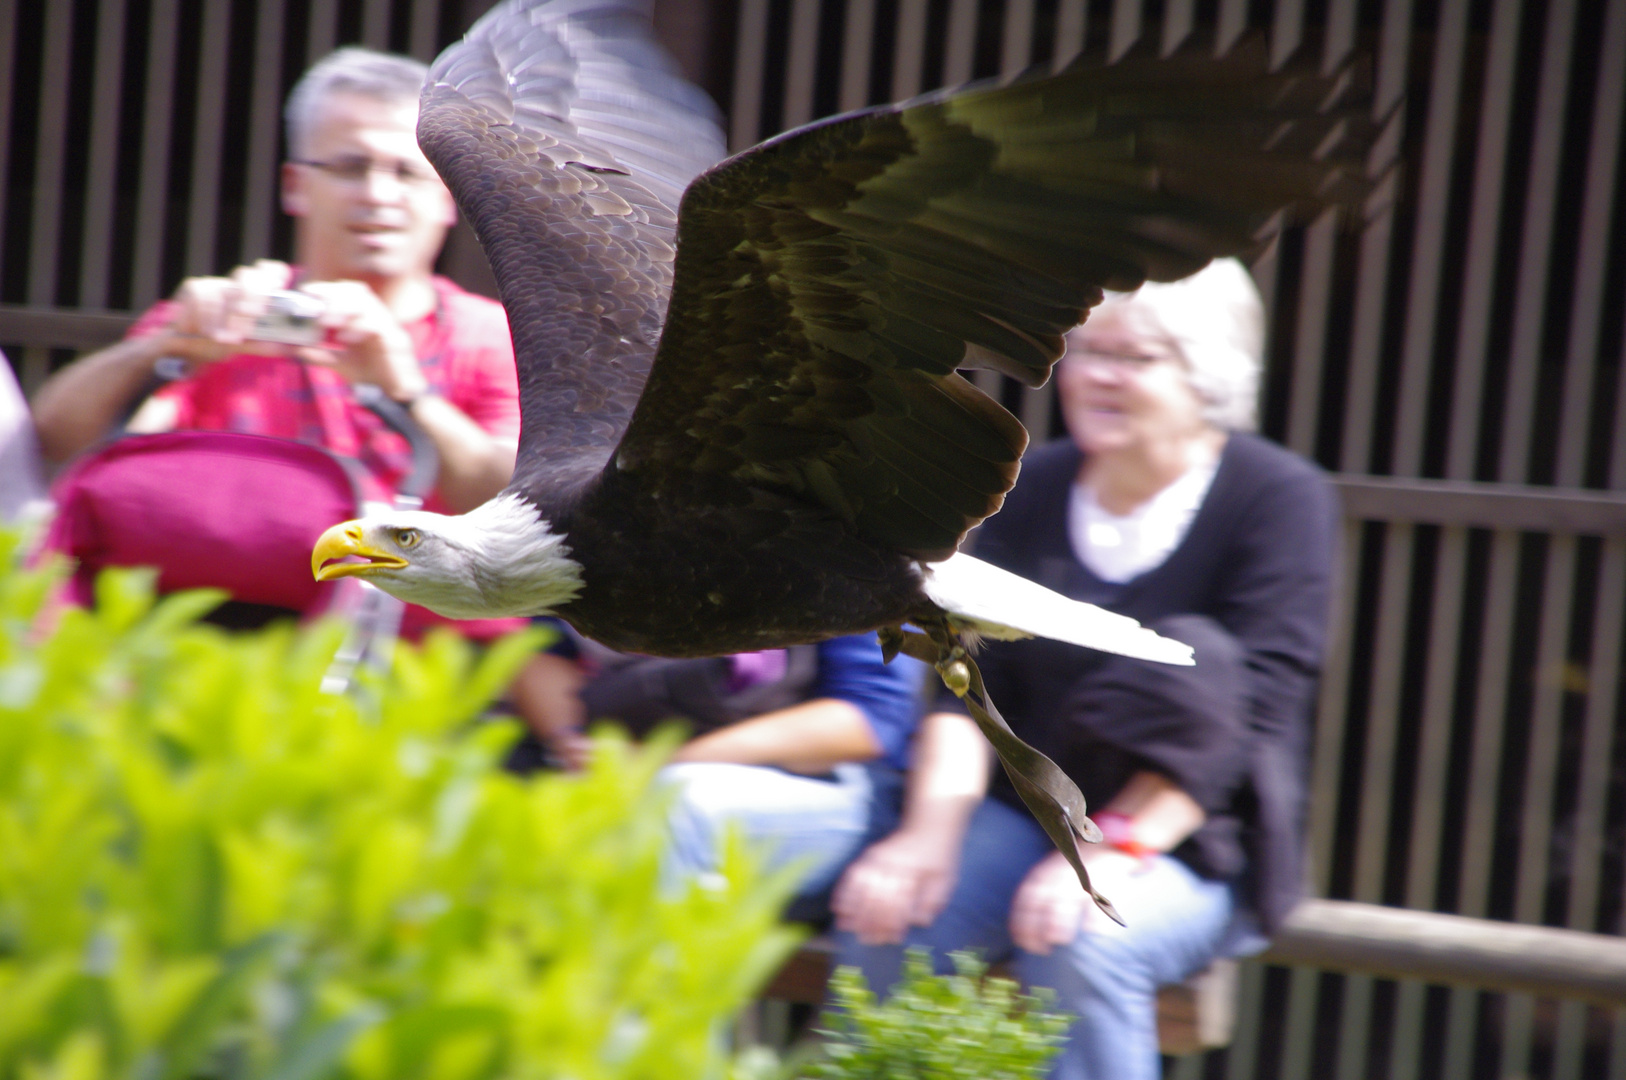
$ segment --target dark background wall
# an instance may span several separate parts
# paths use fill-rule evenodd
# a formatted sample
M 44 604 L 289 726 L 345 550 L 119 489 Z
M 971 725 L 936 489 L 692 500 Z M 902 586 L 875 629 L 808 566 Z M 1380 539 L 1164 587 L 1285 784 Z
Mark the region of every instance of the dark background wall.
M 189 275 L 221 272 L 256 257 L 288 257 L 292 236 L 290 221 L 277 210 L 276 169 L 284 151 L 280 104 L 303 69 L 338 45 L 357 43 L 431 59 L 491 5 L 488 0 L 0 0 L 0 131 L 0 303 L 45 310 L 140 311 Z M 692 76 L 721 100 L 727 97 L 733 8 L 724 5 L 664 0 L 655 6 L 657 29 Z M 441 268 L 470 287 L 494 294 L 494 284 L 471 232 L 461 227 L 450 240 Z M 69 356 L 29 347 L 45 343 L 14 331 L 8 340 L 27 389 Z M 82 321 L 56 324 L 61 345 L 86 345 L 106 332 Z
M 1621 377 L 1626 291 L 1626 179 L 1620 166 L 1626 84 L 1626 0 L 658 0 L 655 24 L 682 64 L 728 111 L 734 147 L 827 113 L 1043 63 L 1263 33 L 1280 56 L 1311 49 L 1331 62 L 1363 49 L 1405 165 L 1352 226 L 1327 218 L 1293 225 L 1254 270 L 1271 308 L 1272 335 L 1263 406 L 1266 432 L 1334 472 L 1347 500 L 1345 588 L 1318 716 L 1311 836 L 1320 895 L 1619 934 L 1626 891 L 1626 747 L 1619 675 L 1626 605 L 1626 385 Z M 339 43 L 360 42 L 430 58 L 488 5 L 469 0 L 0 0 L 0 340 L 28 387 L 192 273 L 220 272 L 249 257 L 287 254 L 291 235 L 274 202 L 281 98 L 305 65 Z M 1230 1050 L 1170 1065 L 1177 1077 L 1402 1078 L 1521 1076 L 1626 1080 L 1626 1016 L 1569 1004 L 1255 965 L 1245 969 L 1239 1037 Z M 1057 431 L 1050 393 L 983 379 L 1036 433 Z M 477 247 L 465 233 L 450 244 L 444 268 L 475 288 L 487 279 Z

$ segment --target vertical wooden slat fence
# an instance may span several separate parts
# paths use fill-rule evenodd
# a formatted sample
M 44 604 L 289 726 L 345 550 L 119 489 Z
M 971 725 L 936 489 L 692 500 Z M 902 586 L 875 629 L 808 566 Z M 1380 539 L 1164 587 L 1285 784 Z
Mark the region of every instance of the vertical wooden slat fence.
M 1520 5 L 1517 0 L 1496 0 L 1485 55 L 1485 75 L 1479 109 L 1480 119 L 1474 175 L 1469 192 L 1454 191 L 1454 199 L 1471 198 L 1471 214 L 1465 253 L 1466 276 L 1461 286 L 1460 316 L 1449 448 L 1445 476 L 1458 480 L 1474 477 L 1487 353 L 1490 346 L 1494 276 L 1498 266 L 1496 249 L 1505 164 L 1509 150 L 1508 124 L 1512 108 Z
M 276 167 L 282 152 L 281 104 L 292 82 L 309 62 L 351 41 L 430 58 L 490 4 L 481 0 L 72 0 L 30 5 L 0 0 L 0 270 L 0 341 L 29 391 L 76 348 L 104 341 L 109 320 L 75 319 L 74 312 L 137 312 L 173 288 L 182 275 L 223 272 L 241 260 L 287 256 L 292 233 L 279 211 Z M 6 329 L 52 327 L 45 340 Z
M 308 66 L 340 44 L 337 38 L 337 22 L 339 11 L 339 0 L 312 0 L 309 9 L 308 35 L 305 53 L 305 66 Z
M 79 306 L 99 310 L 107 307 L 114 246 L 108 242 L 114 227 L 120 113 L 124 67 L 125 37 L 128 4 L 122 0 L 111 0 L 99 10 L 96 31 L 95 65 L 85 189 L 86 195 L 77 300 Z
M 875 8 L 874 0 L 852 0 L 845 11 L 838 97 L 838 108 L 847 111 L 859 108 L 867 103 L 870 80 L 870 58 L 874 48 Z
M 441 0 L 417 0 L 411 7 L 409 22 L 409 36 L 405 51 L 410 55 L 426 59 L 435 55 L 442 44 Z
M 13 139 L 13 79 L 0 78 L 0 178 L 10 187 Z M 10 32 L 0 33 L 0 71 L 9 72 L 15 70 L 17 47 L 15 28 L 18 23 L 17 0 L 0 0 L 0 26 L 14 29 Z M 12 229 L 11 215 L 0 212 L 0 242 L 4 241 Z
M 1626 0 L 1367 0 L 1000 2 L 902 0 L 894 6 L 847 3 L 848 31 L 885 39 L 877 11 L 893 13 L 890 98 L 920 91 L 927 72 L 988 78 L 1035 62 L 1064 63 L 1084 47 L 1114 56 L 1145 38 L 1166 52 L 1204 29 L 1226 45 L 1248 32 L 1267 33 L 1276 59 L 1313 47 L 1332 65 L 1358 44 L 1373 53 L 1378 110 L 1398 109 L 1390 136 L 1401 148 L 1406 168 L 1370 200 L 1364 225 L 1354 233 L 1331 217 L 1294 226 L 1257 269 L 1275 325 L 1264 400 L 1267 432 L 1339 474 L 1504 484 L 1626 490 L 1622 355 L 1626 246 L 1620 243 L 1622 96 L 1626 80 Z M 1315 889 L 1325 896 L 1619 934 L 1625 892 L 1626 740 L 1617 738 L 1626 571 L 1626 513 L 1600 537 L 1487 514 L 1400 515 L 1369 509 L 1346 524 L 1345 592 L 1319 706 L 1311 823 Z M 1170 1063 L 1176 1077 L 1424 1078 L 1539 1077 L 1626 1080 L 1626 1020 L 1593 1007 L 1354 975 L 1254 967 L 1243 973 L 1237 1041 L 1205 1062 Z M 856 88 L 875 85 L 862 47 L 810 59 L 836 69 L 844 108 L 860 105 Z M 1048 394 L 979 378 L 1037 430 L 1058 430 Z M 742 17 L 738 56 L 765 55 L 777 0 L 744 0 L 765 35 L 752 46 Z M 738 144 L 781 130 L 788 117 L 759 110 Z
M 172 127 L 174 123 L 174 83 L 177 62 L 176 45 L 179 0 L 154 0 L 149 9 L 148 44 L 145 74 L 145 115 L 140 131 L 141 149 L 131 293 L 128 306 L 139 309 L 152 304 L 163 292 L 162 256 L 168 205 L 169 174 Z
M 188 180 L 188 201 L 187 240 L 183 273 L 189 276 L 215 272 L 216 227 L 219 216 L 219 200 L 207 195 L 219 189 L 223 161 L 226 64 L 229 50 L 219 45 L 205 45 L 199 52 L 191 168 Z M 201 40 L 206 43 L 223 43 L 228 39 L 232 6 L 222 3 L 204 4 Z
M 735 149 L 751 145 L 761 138 L 761 106 L 766 63 L 766 54 L 763 44 L 767 36 L 769 7 L 769 0 L 741 0 L 738 18 L 737 48 L 734 66 L 733 93 L 730 115 L 730 142 Z
M 245 259 L 273 250 L 271 239 L 276 205 L 277 158 L 279 149 L 282 59 L 285 40 L 286 17 L 283 5 L 266 2 L 257 11 L 250 106 L 247 122 L 245 188 L 240 249 Z
M 40 53 L 42 59 L 35 146 L 33 150 L 34 180 L 31 201 L 31 231 L 27 263 L 27 301 L 32 304 L 48 303 L 54 296 L 59 261 L 62 214 L 62 193 L 66 152 L 68 95 L 73 6 L 57 4 L 46 7 Z M 49 352 L 37 347 L 24 350 L 21 360 L 25 374 L 36 376 L 48 367 Z
M 1345 479 L 1351 499 L 1339 609 L 1318 707 L 1310 827 L 1314 891 L 1326 897 L 1619 934 L 1626 905 L 1626 756 L 1619 668 L 1626 645 L 1626 513 L 1565 527 L 1562 505 L 1626 488 L 1626 168 L 1626 0 L 709 0 L 729 33 L 718 55 L 732 142 L 740 148 L 832 106 L 848 109 L 954 82 L 1121 53 L 1143 41 L 1165 53 L 1199 38 L 1227 47 L 1243 34 L 1265 34 L 1278 61 L 1309 48 L 1329 67 L 1358 47 L 1373 55 L 1377 104 L 1403 160 L 1354 228 L 1331 217 L 1293 225 L 1255 268 L 1274 326 L 1262 403 L 1265 431 Z M 0 0 L 0 340 L 28 384 L 120 322 L 94 313 L 139 311 L 188 274 L 287 251 L 289 231 L 276 210 L 281 98 L 304 65 L 350 39 L 430 57 L 487 5 L 481 0 L 104 0 L 27 5 Z M 1321 970 L 1244 965 L 1236 1041 L 1226 1050 L 1170 1064 L 1176 1080 L 1626 1079 L 1626 1011 Z M 1038 433 L 1060 431 L 1052 396 L 985 374 L 979 379 Z M 1355 492 L 1370 472 L 1422 494 L 1401 502 Z M 1527 488 L 1560 494 L 1551 517 L 1507 510 Z M 1456 483 L 1484 498 L 1431 498 Z
M 1058 0 L 1056 12 L 1053 39 L 1053 68 L 1058 70 L 1070 62 L 1082 51 L 1086 33 L 1088 5 L 1086 0 Z

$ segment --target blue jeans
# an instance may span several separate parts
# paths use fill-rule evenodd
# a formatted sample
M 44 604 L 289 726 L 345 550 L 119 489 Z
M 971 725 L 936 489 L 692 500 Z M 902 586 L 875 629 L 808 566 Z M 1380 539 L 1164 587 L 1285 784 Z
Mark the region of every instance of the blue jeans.
M 861 967 L 871 988 L 882 994 L 898 981 L 904 947 L 920 945 L 931 947 L 933 963 L 941 971 L 950 970 L 949 951 L 976 948 L 992 964 L 1011 959 L 1023 984 L 1056 990 L 1055 1008 L 1078 1017 L 1050 1075 L 1057 1080 L 1155 1080 L 1160 1073 L 1155 998 L 1159 986 L 1180 981 L 1205 967 L 1226 946 L 1236 906 L 1232 885 L 1200 878 L 1176 858 L 1157 856 L 1135 879 L 1129 894 L 1110 897 L 1130 926 L 1097 933 L 1081 932 L 1071 944 L 1042 957 L 1015 948 L 1007 923 L 1014 893 L 1030 868 L 1054 850 L 1049 838 L 1029 816 L 991 798 L 979 806 L 968 829 L 958 881 L 947 907 L 930 927 L 912 931 L 903 946 L 863 946 L 849 934 L 838 935 L 838 962 Z
M 689 878 L 717 869 L 719 849 L 725 830 L 732 825 L 748 842 L 769 847 L 771 866 L 801 861 L 806 871 L 790 913 L 792 918 L 820 921 L 828 917 L 827 897 L 843 870 L 866 846 L 895 827 L 902 780 L 896 770 L 878 763 L 848 763 L 835 766 L 829 777 L 807 777 L 771 767 L 699 762 L 671 764 L 661 771 L 659 780 L 679 787 L 670 815 L 671 844 L 669 872 Z

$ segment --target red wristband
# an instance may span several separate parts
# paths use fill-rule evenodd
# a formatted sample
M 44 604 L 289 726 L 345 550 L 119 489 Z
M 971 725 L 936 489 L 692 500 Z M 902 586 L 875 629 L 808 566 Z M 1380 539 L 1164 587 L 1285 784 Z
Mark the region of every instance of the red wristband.
M 1148 859 L 1157 854 L 1157 850 L 1141 842 L 1134 837 L 1134 820 L 1126 814 L 1112 811 L 1102 811 L 1091 816 L 1102 831 L 1104 841 L 1108 846 L 1140 859 Z

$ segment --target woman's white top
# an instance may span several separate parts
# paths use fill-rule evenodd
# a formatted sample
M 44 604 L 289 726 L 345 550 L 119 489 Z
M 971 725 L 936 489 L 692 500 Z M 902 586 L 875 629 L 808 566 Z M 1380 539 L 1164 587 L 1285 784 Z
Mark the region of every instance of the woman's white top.
M 1102 581 L 1122 584 L 1162 564 L 1183 539 L 1212 482 L 1218 464 L 1218 460 L 1193 468 L 1126 515 L 1115 515 L 1102 507 L 1091 488 L 1081 482 L 1073 484 L 1069 502 L 1069 537 L 1074 554 Z

